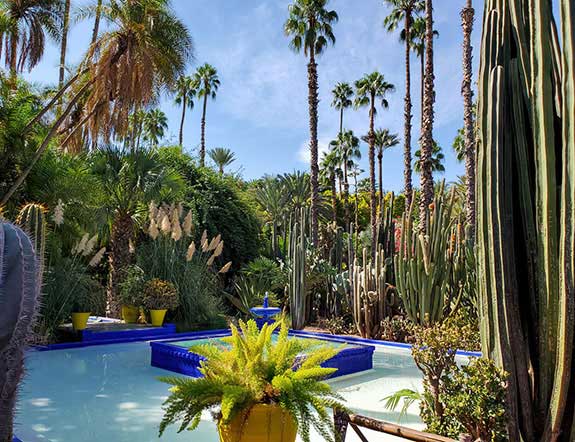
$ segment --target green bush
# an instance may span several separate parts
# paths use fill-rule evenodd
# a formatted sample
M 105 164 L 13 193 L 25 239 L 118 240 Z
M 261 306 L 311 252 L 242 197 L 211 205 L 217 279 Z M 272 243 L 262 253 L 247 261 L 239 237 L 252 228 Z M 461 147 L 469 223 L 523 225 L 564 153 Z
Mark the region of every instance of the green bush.
M 144 271 L 136 265 L 131 265 L 123 271 L 122 280 L 119 286 L 119 300 L 123 305 L 130 306 L 141 306 L 143 302 L 143 295 L 145 284 L 146 284 Z
M 150 310 L 172 310 L 178 307 L 178 293 L 174 285 L 168 281 L 155 278 L 145 282 L 143 297 L 143 303 L 144 307 Z

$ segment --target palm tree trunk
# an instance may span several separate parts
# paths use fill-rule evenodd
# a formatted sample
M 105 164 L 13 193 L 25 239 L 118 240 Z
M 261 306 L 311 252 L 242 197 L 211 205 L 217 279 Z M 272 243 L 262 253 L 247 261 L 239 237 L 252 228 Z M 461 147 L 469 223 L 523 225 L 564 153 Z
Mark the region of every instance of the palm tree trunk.
M 412 185 L 412 166 L 411 143 L 412 114 L 411 91 L 410 56 L 411 51 L 410 47 L 411 35 L 411 11 L 406 11 L 405 24 L 405 56 L 406 78 L 405 82 L 406 88 L 404 115 L 405 119 L 404 132 L 404 188 L 406 200 L 406 207 L 410 207 L 412 199 L 413 190 Z
M 345 221 L 346 225 L 345 227 L 347 232 L 350 232 L 350 225 L 351 221 L 349 205 L 349 191 L 348 168 L 348 159 L 344 156 L 343 160 L 344 172 L 344 194 L 345 216 Z
M 103 0 L 98 0 L 96 9 L 96 13 L 93 30 L 92 34 L 91 45 L 92 46 L 94 46 L 97 41 L 99 32 L 99 26 L 101 17 L 101 13 L 102 5 Z
M 182 104 L 183 108 L 182 109 L 182 114 L 179 132 L 179 145 L 183 147 L 183 131 L 186 112 L 187 102 L 187 95 L 185 92 L 183 95 Z
M 344 109 L 343 106 L 340 110 L 339 134 L 342 134 L 343 132 L 343 123 Z
M 18 30 L 14 29 L 10 37 L 10 80 L 12 89 L 16 89 L 17 75 L 17 63 L 18 41 Z
M 311 172 L 310 180 L 311 188 L 311 228 L 312 244 L 317 247 L 318 241 L 318 220 L 319 190 L 318 175 L 319 171 L 318 162 L 318 143 L 317 134 L 318 116 L 317 112 L 318 102 L 318 94 L 317 90 L 318 86 L 317 65 L 315 62 L 313 47 L 310 53 L 310 60 L 308 64 L 308 93 L 310 136 L 310 150 Z
M 371 233 L 372 236 L 371 241 L 371 251 L 372 259 L 375 259 L 377 239 L 376 235 L 377 229 L 377 209 L 375 177 L 375 137 L 374 128 L 375 94 L 372 93 L 371 98 L 369 119 L 370 117 L 369 128 L 369 154 L 368 152 L 369 160 L 370 190 Z
M 425 54 L 423 51 L 420 57 L 420 128 L 423 128 L 424 103 L 424 95 L 425 85 L 424 87 L 425 79 Z
M 432 0 L 425 0 L 426 11 L 425 56 L 424 106 L 423 110 L 421 143 L 421 185 L 422 189 L 420 203 L 420 226 L 423 231 L 427 230 L 426 219 L 426 214 L 433 199 L 434 189 L 431 160 L 433 148 L 434 99 L 435 101 L 434 78 L 433 30 L 433 4 Z
M 468 233 L 471 239 L 475 239 L 475 136 L 473 112 L 472 68 L 472 57 L 471 34 L 473 29 L 474 15 L 474 11 L 471 0 L 467 0 L 467 5 L 461 12 L 463 35 L 463 74 L 462 93 L 464 101 L 464 125 L 465 147 L 466 189 L 466 220 L 468 227 Z
M 332 193 L 331 197 L 332 203 L 332 220 L 334 224 L 334 227 L 337 226 L 337 205 L 336 180 L 335 173 L 332 172 L 330 175 L 331 193 Z
M 377 157 L 378 161 L 378 175 L 379 173 L 378 186 L 379 196 L 378 201 L 379 215 L 380 217 L 383 212 L 383 188 L 382 181 L 383 177 L 382 170 L 382 164 L 383 152 L 384 151 L 380 150 Z
M 113 222 L 110 240 L 109 267 L 110 267 L 107 295 L 107 315 L 110 317 L 119 317 L 121 304 L 118 299 L 119 285 L 122 280 L 122 273 L 130 264 L 132 260 L 132 256 L 130 252 L 130 240 L 133 234 L 133 229 L 134 225 L 131 216 L 126 214 L 116 216 Z
M 201 133 L 200 156 L 200 166 L 203 167 L 205 166 L 205 127 L 206 123 L 205 120 L 206 116 L 207 100 L 207 93 L 204 97 L 202 116 L 201 123 Z
M 67 42 L 69 30 L 71 0 L 66 0 L 65 3 L 63 22 L 62 38 L 60 50 L 59 78 L 59 89 L 63 88 L 65 76 L 65 69 L 67 46 Z

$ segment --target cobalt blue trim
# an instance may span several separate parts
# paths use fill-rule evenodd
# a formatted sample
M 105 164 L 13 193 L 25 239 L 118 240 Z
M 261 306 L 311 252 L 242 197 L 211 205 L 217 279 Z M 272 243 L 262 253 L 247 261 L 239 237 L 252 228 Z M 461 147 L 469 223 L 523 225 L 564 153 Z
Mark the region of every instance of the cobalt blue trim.
M 98 342 L 140 337 L 148 337 L 152 338 L 155 336 L 163 335 L 172 333 L 176 333 L 176 328 L 175 324 L 165 324 L 161 327 L 149 327 L 132 329 L 116 330 L 105 330 L 99 331 L 96 329 L 87 329 L 82 332 L 82 342 Z
M 13 436 L 13 442 L 22 442 L 20 439 L 15 436 Z

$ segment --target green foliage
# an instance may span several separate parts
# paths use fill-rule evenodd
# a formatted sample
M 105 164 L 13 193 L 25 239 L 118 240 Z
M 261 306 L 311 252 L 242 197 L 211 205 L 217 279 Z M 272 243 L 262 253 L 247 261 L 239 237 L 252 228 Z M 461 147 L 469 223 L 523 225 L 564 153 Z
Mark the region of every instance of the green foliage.
M 249 281 L 255 284 L 260 288 L 264 288 L 266 291 L 277 294 L 281 294 L 285 288 L 286 280 L 286 275 L 277 261 L 264 257 L 259 257 L 243 266 L 241 270 L 241 275 L 245 276 Z
M 288 411 L 298 423 L 298 431 L 305 442 L 310 441 L 310 428 L 314 427 L 327 441 L 335 441 L 329 409 L 335 407 L 343 408 L 340 398 L 323 379 L 334 373 L 335 369 L 320 367 L 321 363 L 333 357 L 340 351 L 336 348 L 318 345 L 318 341 L 288 338 L 289 327 L 285 319 L 281 323 L 281 327 L 276 344 L 272 339 L 273 332 L 279 327 L 280 323 L 272 325 L 265 324 L 260 332 L 254 320 L 247 322 L 239 321 L 240 330 L 232 325 L 232 336 L 226 339 L 227 345 L 220 347 L 210 344 L 193 347 L 189 350 L 205 357 L 200 369 L 204 377 L 199 379 L 170 377 L 160 379 L 173 386 L 170 395 L 164 404 L 165 415 L 160 426 L 160 436 L 167 426 L 179 422 L 179 431 L 198 427 L 203 411 L 219 407 L 218 420 L 227 424 L 236 416 L 249 409 L 255 404 L 276 404 Z
M 142 305 L 143 299 L 144 288 L 146 284 L 144 271 L 135 264 L 123 269 L 122 281 L 119 285 L 119 300 L 123 305 L 130 306 L 134 306 L 138 307 Z
M 386 317 L 382 322 L 381 326 L 382 330 L 381 335 L 381 339 L 386 341 L 412 343 L 413 342 L 416 329 L 416 326 L 408 319 L 398 315 L 391 317 Z
M 286 288 L 286 292 L 289 299 L 290 312 L 293 329 L 302 329 L 305 324 L 307 309 L 307 274 L 308 264 L 307 259 L 308 239 L 306 233 L 306 227 L 308 220 L 304 209 L 301 209 L 297 221 L 292 224 L 289 237 L 289 249 L 287 262 L 288 282 Z
M 143 295 L 143 303 L 144 307 L 150 310 L 172 310 L 178 307 L 178 293 L 175 287 L 171 282 L 162 280 L 157 278 L 153 278 L 145 283 Z

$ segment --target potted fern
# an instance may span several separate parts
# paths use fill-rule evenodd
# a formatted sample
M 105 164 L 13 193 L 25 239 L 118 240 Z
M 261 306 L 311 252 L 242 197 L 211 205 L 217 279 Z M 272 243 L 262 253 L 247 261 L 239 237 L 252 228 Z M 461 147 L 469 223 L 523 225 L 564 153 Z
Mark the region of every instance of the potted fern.
M 146 282 L 144 289 L 144 294 L 143 305 L 150 311 L 151 321 L 153 326 L 162 326 L 167 311 L 175 308 L 179 305 L 178 293 L 175 287 L 171 282 L 155 278 Z
M 210 410 L 218 424 L 218 429 L 221 442 L 294 442 L 298 432 L 305 442 L 310 441 L 310 430 L 312 426 L 328 441 L 336 441 L 329 410 L 335 407 L 344 409 L 340 398 L 323 379 L 334 373 L 336 369 L 320 367 L 320 364 L 336 355 L 339 349 L 318 344 L 318 341 L 288 338 L 288 323 L 283 320 L 272 325 L 266 324 L 259 330 L 254 320 L 250 320 L 247 324 L 240 320 L 239 328 L 231 325 L 232 335 L 224 340 L 224 345 L 205 344 L 193 347 L 189 350 L 205 357 L 200 369 L 203 378 L 166 377 L 159 379 L 171 385 L 171 394 L 164 404 L 165 415 L 160 425 L 160 437 L 169 425 L 179 422 L 179 433 L 185 429 L 193 430 L 199 425 L 203 411 Z M 282 323 L 276 342 L 271 336 Z

